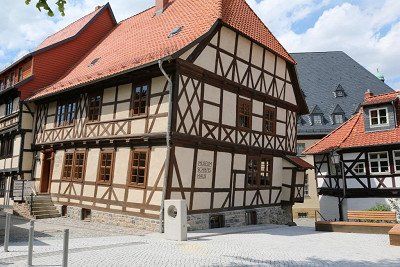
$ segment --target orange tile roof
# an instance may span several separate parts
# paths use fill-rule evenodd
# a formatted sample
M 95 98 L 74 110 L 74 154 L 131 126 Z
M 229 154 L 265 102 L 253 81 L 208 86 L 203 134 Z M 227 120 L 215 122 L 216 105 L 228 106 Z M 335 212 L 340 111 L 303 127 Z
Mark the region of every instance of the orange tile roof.
M 362 107 L 359 112 L 338 128 L 303 152 L 305 154 L 320 154 L 339 149 L 343 149 L 374 146 L 381 145 L 397 144 L 400 143 L 400 127 L 396 126 L 394 129 L 374 132 L 366 132 L 365 129 L 364 113 Z M 390 95 L 398 95 L 400 92 L 395 92 L 393 93 L 375 96 L 370 97 L 372 104 L 374 97 L 379 101 Z
M 371 105 L 386 103 L 394 101 L 399 98 L 400 98 L 400 93 L 395 91 L 385 94 L 383 94 L 370 97 L 367 97 L 362 105 L 364 106 Z
M 128 71 L 173 55 L 194 42 L 209 31 L 215 23 L 219 20 L 235 28 L 257 41 L 263 44 L 283 58 L 295 65 L 295 62 L 283 47 L 251 9 L 244 0 L 171 0 L 170 5 L 161 15 L 155 16 L 155 8 L 153 7 L 121 22 L 117 26 L 110 34 L 89 53 L 68 73 L 56 83 L 44 89 L 30 99 L 36 99 L 57 93 Z M 182 31 L 171 38 L 167 37 L 175 27 L 182 27 Z M 99 59 L 96 64 L 91 64 L 95 59 Z
M 314 166 L 311 164 L 307 162 L 301 158 L 296 156 L 287 156 L 286 158 L 287 160 L 301 169 L 305 170 L 310 169 L 314 169 Z
M 70 24 L 66 27 L 52 35 L 46 38 L 36 49 L 36 51 L 38 51 L 48 47 L 72 38 L 85 28 L 85 27 L 96 15 L 100 13 L 105 6 L 102 8 L 100 8 L 83 17 L 76 21 Z

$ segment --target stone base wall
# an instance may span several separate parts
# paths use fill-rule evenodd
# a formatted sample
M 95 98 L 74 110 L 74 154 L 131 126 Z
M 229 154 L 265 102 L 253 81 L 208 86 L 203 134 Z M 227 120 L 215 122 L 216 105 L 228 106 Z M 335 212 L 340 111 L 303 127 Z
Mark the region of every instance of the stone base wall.
M 92 208 L 90 218 L 86 220 L 94 222 L 114 225 L 126 227 L 130 227 L 149 231 L 156 232 L 160 232 L 160 223 L 159 219 L 153 219 L 123 214 L 93 210 Z M 82 220 L 82 210 L 83 208 L 75 206 L 67 206 L 67 210 L 66 217 L 78 220 Z M 56 204 L 55 205 L 58 211 L 62 214 L 62 205 Z
M 12 211 L 14 215 L 20 216 L 27 219 L 34 219 L 34 217 L 30 215 L 30 209 L 27 203 L 20 203 L 14 202 L 13 205 L 13 209 Z
M 277 224 L 284 225 L 292 222 L 292 210 L 291 206 L 272 206 L 274 207 L 269 207 L 250 209 L 244 209 L 231 211 L 227 211 L 214 213 L 208 213 L 194 214 L 188 215 L 188 230 L 191 231 L 209 229 L 210 217 L 212 215 L 224 215 L 224 227 L 231 227 L 246 226 L 246 211 L 255 211 L 257 215 L 257 224 Z

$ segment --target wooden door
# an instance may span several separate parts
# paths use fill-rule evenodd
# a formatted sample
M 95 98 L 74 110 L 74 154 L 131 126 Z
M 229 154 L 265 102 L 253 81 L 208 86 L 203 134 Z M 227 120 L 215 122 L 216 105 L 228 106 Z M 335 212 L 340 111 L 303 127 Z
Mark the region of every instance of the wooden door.
M 52 167 L 53 163 L 53 152 L 44 152 L 43 157 L 42 168 L 40 184 L 40 193 L 49 193 L 49 188 L 50 184 Z

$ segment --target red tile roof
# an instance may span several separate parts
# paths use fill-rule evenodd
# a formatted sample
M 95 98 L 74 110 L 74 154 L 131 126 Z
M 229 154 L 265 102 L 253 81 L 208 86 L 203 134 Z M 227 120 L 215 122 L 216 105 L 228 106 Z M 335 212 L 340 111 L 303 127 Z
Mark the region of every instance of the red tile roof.
M 156 16 L 154 7 L 147 10 L 123 21 L 100 43 L 89 53 L 69 73 L 56 83 L 44 89 L 31 99 L 36 99 L 60 92 L 125 72 L 173 55 L 194 42 L 209 31 L 215 23 L 219 20 L 235 28 L 257 41 L 263 44 L 283 58 L 295 65 L 295 62 L 283 47 L 251 9 L 244 0 L 170 0 L 170 6 L 160 15 Z M 171 38 L 167 37 L 175 27 L 182 27 L 182 31 Z M 95 59 L 99 59 L 96 64 L 91 64 Z
M 400 127 L 398 126 L 393 129 L 389 130 L 370 132 L 365 131 L 364 113 L 362 107 L 360 111 L 337 129 L 303 152 L 305 154 L 321 154 L 338 149 L 343 149 L 374 146 L 385 144 L 386 145 L 400 143 Z M 388 94 L 373 96 L 370 99 L 370 103 L 373 103 L 375 97 L 378 103 L 381 99 L 386 99 L 386 96 L 393 95 L 399 95 L 400 91 Z
M 299 157 L 293 156 L 287 156 L 286 159 L 293 164 L 301 169 L 305 170 L 309 169 L 313 169 L 314 167 L 313 165 L 307 162 Z
M 367 97 L 366 98 L 362 105 L 364 106 L 371 105 L 387 103 L 394 101 L 399 98 L 400 98 L 400 93 L 395 91 L 390 93 Z
M 74 37 L 75 36 L 81 31 L 91 22 L 94 17 L 102 11 L 105 6 L 103 7 L 98 9 L 70 24 L 66 27 L 52 35 L 46 38 L 36 49 L 36 51 L 38 51 L 48 47 L 64 41 Z

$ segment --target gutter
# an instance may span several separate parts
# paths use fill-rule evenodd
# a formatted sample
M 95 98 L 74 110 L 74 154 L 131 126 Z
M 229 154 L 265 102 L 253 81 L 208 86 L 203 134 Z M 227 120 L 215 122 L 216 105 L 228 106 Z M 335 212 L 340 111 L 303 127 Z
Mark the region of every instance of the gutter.
M 169 101 L 168 99 L 169 107 L 168 122 L 166 136 L 166 142 L 167 150 L 166 157 L 164 165 L 164 177 L 162 195 L 162 201 L 160 205 L 160 230 L 159 228 L 160 233 L 164 233 L 164 199 L 166 194 L 167 186 L 169 171 L 171 147 L 170 141 L 171 141 L 172 119 L 172 103 L 173 87 L 173 83 L 171 78 L 166 72 L 163 68 L 162 63 L 167 60 L 166 59 L 164 60 L 158 60 L 158 65 L 162 73 L 168 81 L 168 91 Z

